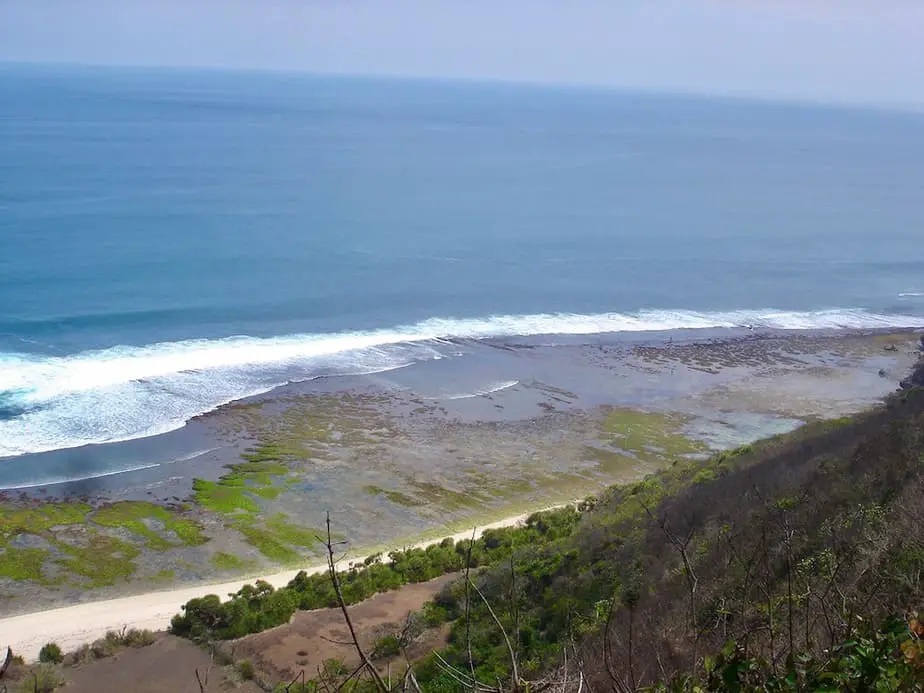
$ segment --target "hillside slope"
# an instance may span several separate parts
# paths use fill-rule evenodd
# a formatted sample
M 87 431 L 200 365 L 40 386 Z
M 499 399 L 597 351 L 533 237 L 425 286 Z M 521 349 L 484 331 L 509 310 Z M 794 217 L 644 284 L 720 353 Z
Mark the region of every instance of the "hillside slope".
M 680 464 L 635 485 L 609 489 L 565 538 L 516 550 L 508 561 L 482 572 L 477 581 L 509 632 L 516 632 L 516 653 L 522 675 L 539 674 L 560 662 L 565 649 L 584 662 L 584 672 L 592 688 L 611 689 L 615 679 L 628 690 L 700 672 L 704 654 L 716 653 L 733 640 L 745 659 L 754 658 L 770 673 L 798 655 L 819 656 L 867 626 L 917 610 L 924 599 L 924 392 L 912 387 L 889 398 L 882 406 L 859 416 L 809 425 L 790 435 L 769 439 L 701 463 Z M 469 635 L 473 641 L 475 672 L 482 681 L 510 680 L 509 652 L 491 617 L 479 603 L 473 601 L 474 624 L 457 623 L 447 660 L 467 668 Z M 449 684 L 444 671 L 429 665 L 420 678 L 436 690 Z M 445 602 L 452 615 L 464 614 L 464 593 L 458 588 Z M 920 363 L 912 380 L 924 374 Z

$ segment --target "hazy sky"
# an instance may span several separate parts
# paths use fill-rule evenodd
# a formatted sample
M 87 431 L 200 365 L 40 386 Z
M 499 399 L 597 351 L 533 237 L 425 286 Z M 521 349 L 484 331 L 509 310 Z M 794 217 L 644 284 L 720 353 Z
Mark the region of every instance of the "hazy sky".
M 0 0 L 0 60 L 285 69 L 332 72 L 521 80 L 683 90 L 860 103 L 924 105 L 924 0 L 255 0 Z

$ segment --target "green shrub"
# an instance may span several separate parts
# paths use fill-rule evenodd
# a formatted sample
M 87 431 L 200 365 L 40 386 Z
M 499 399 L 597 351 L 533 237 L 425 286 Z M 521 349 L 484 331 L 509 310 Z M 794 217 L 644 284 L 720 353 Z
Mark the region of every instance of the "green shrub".
M 50 642 L 42 647 L 39 654 L 39 661 L 43 663 L 58 664 L 62 662 L 64 658 L 60 647 L 56 643 Z
M 323 665 L 323 669 L 326 675 L 332 677 L 344 676 L 349 673 L 349 671 L 341 660 L 336 658 L 332 658 L 324 661 Z
M 376 640 L 373 647 L 372 659 L 393 657 L 399 655 L 401 651 L 401 643 L 398 637 L 393 634 L 388 634 Z
M 242 680 L 249 681 L 254 679 L 255 675 L 255 670 L 254 665 L 247 659 L 236 662 L 235 669 Z
M 413 548 L 390 552 L 388 564 L 374 556 L 338 574 L 344 601 L 348 604 L 358 603 L 378 593 L 397 589 L 406 584 L 423 582 L 464 569 L 466 557 L 471 553 L 471 567 L 498 565 L 509 558 L 517 547 L 546 545 L 573 532 L 580 514 L 572 507 L 532 514 L 523 526 L 489 530 L 470 547 L 468 540 L 456 542 L 446 539 L 425 549 Z M 295 611 L 332 607 L 338 604 L 328 573 L 309 575 L 302 570 L 287 586 L 277 589 L 259 581 L 245 587 L 224 603 L 216 594 L 194 599 L 182 607 L 183 613 L 174 616 L 171 622 L 171 633 L 197 641 L 207 639 L 234 639 L 287 623 Z M 439 604 L 448 609 L 454 599 Z
M 765 660 L 745 655 L 744 648 L 730 641 L 719 654 L 704 659 L 702 676 L 694 677 L 687 674 L 648 689 L 649 693 L 693 693 L 701 690 L 716 693 L 737 693 L 742 690 L 757 693 L 795 693 L 807 691 L 924 691 L 924 643 L 918 633 L 924 634 L 916 620 L 912 621 L 913 631 L 903 619 L 893 618 L 877 631 L 864 633 L 856 630 L 840 644 L 825 651 L 821 657 L 805 653 L 788 657 L 780 671 Z
M 126 646 L 136 648 L 145 647 L 151 645 L 156 641 L 156 637 L 154 633 L 147 629 L 138 629 L 132 628 L 125 632 L 121 637 L 122 643 Z
M 100 659 L 107 658 L 113 655 L 119 649 L 118 635 L 111 630 L 106 637 L 94 641 L 90 646 L 90 651 L 96 659 Z
M 23 679 L 19 689 L 24 693 L 51 693 L 64 684 L 62 678 L 56 669 L 50 664 L 43 664 L 30 670 Z

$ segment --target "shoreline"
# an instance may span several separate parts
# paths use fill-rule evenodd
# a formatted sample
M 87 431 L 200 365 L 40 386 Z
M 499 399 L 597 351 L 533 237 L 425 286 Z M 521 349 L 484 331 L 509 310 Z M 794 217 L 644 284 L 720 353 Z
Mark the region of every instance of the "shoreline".
M 0 620 L 0 648 L 7 646 L 12 648 L 14 655 L 22 656 L 29 662 L 37 660 L 40 649 L 47 643 L 54 642 L 66 653 L 105 636 L 108 631 L 118 631 L 125 627 L 151 630 L 157 632 L 167 631 L 173 616 L 181 612 L 181 607 L 190 600 L 216 593 L 223 601 L 246 585 L 262 580 L 277 588 L 287 585 L 298 573 L 316 574 L 329 570 L 325 563 L 227 582 L 150 592 L 127 597 L 90 602 L 22 614 Z M 571 503 L 539 507 L 531 512 L 511 516 L 473 529 L 475 538 L 480 537 L 485 531 L 523 524 L 533 513 L 562 508 Z M 473 536 L 471 529 L 407 545 L 392 546 L 391 550 L 410 548 L 426 548 L 447 539 L 460 542 Z M 357 550 L 358 555 L 345 557 L 336 563 L 337 570 L 344 570 L 367 556 L 376 554 Z
M 13 518 L 6 539 L 12 572 L 16 557 L 44 551 L 45 561 L 36 577 L 0 577 L 1 635 L 41 613 L 79 614 L 97 604 L 126 604 L 158 595 L 184 600 L 150 616 L 162 628 L 183 603 L 210 590 L 229 593 L 258 578 L 285 584 L 298 572 L 285 566 L 307 564 L 310 571 L 324 568 L 303 537 L 316 535 L 321 510 L 334 500 L 352 513 L 345 540 L 369 554 L 399 546 L 426 546 L 450 536 L 465 538 L 481 522 L 487 528 L 517 521 L 538 509 L 567 504 L 612 485 L 631 482 L 688 454 L 709 454 L 789 430 L 811 420 L 836 417 L 865 410 L 894 389 L 917 353 L 918 330 L 866 330 L 820 334 L 755 334 L 723 339 L 630 342 L 598 336 L 553 343 L 458 344 L 466 358 L 433 362 L 384 375 L 298 383 L 223 409 L 192 425 L 223 444 L 207 456 L 175 464 L 169 484 L 148 495 L 148 477 L 133 496 L 120 491 L 95 495 L 89 512 L 53 495 L 38 494 L 9 507 L 48 525 L 44 528 Z M 301 453 L 282 468 L 271 456 L 242 479 L 250 495 L 238 500 L 260 506 L 241 516 L 220 505 L 183 505 L 193 478 L 204 478 L 206 488 L 235 488 L 214 485 L 253 445 L 267 442 Z M 462 399 L 444 396 L 507 377 L 518 385 Z M 181 544 L 175 531 L 185 522 L 198 523 L 206 541 Z M 70 549 L 72 539 L 89 536 L 105 542 L 106 552 Z M 42 514 L 42 507 L 75 513 L 64 522 Z M 94 572 L 93 564 L 125 568 L 126 574 Z M 227 557 L 239 559 L 237 568 L 214 562 Z M 270 553 L 282 541 L 290 558 Z M 174 515 L 152 515 L 154 506 L 167 508 Z M 109 621 L 95 631 L 117 628 L 123 624 Z M 129 511 L 144 510 L 143 526 Z M 66 572 L 75 559 L 83 572 Z

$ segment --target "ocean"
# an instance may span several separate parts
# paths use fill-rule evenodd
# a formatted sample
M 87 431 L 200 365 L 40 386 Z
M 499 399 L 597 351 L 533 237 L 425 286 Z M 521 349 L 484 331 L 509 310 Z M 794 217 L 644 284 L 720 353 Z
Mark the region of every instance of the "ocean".
M 0 65 L 0 459 L 0 487 L 19 456 L 150 436 L 182 427 L 190 418 L 238 399 L 308 378 L 381 372 L 461 355 L 452 341 L 531 337 L 755 328 L 797 330 L 924 326 L 924 114 L 571 88 L 257 73 Z

